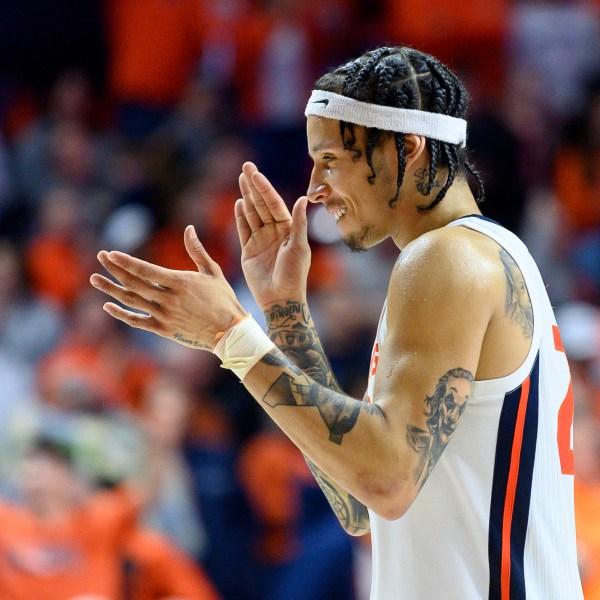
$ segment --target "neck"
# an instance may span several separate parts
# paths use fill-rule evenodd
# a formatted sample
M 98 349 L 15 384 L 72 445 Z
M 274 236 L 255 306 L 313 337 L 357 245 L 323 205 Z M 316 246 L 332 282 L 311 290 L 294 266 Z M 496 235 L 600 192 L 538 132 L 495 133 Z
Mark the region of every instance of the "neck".
M 431 210 L 419 211 L 417 207 L 425 202 L 432 202 L 437 190 L 433 190 L 430 197 L 418 195 L 406 199 L 404 203 L 400 200 L 398 204 L 399 211 L 399 225 L 392 237 L 397 247 L 401 250 L 409 243 L 429 231 L 440 228 L 461 217 L 472 214 L 481 214 L 481 213 L 465 178 L 454 181 L 443 200 Z

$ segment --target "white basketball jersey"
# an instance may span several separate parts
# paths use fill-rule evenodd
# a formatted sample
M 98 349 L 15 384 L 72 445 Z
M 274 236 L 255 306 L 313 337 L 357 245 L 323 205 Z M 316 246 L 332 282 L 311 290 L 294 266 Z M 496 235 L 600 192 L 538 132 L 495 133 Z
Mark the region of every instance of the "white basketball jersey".
M 513 374 L 498 379 L 475 382 L 473 394 L 446 448 L 411 507 L 399 520 L 388 521 L 370 511 L 373 552 L 373 578 L 371 600 L 578 600 L 583 598 L 577 564 L 573 494 L 574 473 L 572 443 L 573 398 L 568 365 L 551 305 L 537 266 L 523 243 L 512 233 L 485 217 L 471 215 L 452 222 L 449 226 L 464 226 L 489 236 L 510 254 L 522 272 L 531 300 L 534 318 L 532 346 L 526 360 Z M 369 376 L 368 397 L 373 400 L 373 387 L 380 347 L 386 342 L 386 308 L 385 304 L 377 332 Z

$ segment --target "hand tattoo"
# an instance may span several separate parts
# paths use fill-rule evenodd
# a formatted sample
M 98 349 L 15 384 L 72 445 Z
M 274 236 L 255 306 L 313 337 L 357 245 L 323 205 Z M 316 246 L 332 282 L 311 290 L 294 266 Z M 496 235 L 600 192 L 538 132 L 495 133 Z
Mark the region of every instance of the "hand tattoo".
M 203 344 L 195 340 L 185 338 L 181 333 L 174 333 L 172 337 L 174 340 L 180 342 L 180 343 L 192 348 L 206 350 L 210 351 L 212 350 L 207 344 Z

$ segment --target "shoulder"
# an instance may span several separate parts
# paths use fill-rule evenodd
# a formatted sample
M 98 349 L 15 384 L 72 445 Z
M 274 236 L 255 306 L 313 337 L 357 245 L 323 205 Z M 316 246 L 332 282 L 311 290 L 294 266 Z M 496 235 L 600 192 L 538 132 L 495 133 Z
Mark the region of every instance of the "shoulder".
M 501 264 L 498 260 L 500 247 L 487 236 L 463 227 L 443 227 L 426 233 L 412 241 L 401 253 L 394 267 L 391 279 L 391 286 L 402 288 L 426 285 L 430 293 L 434 293 L 442 285 L 470 292 L 478 291 L 483 292 L 490 287 L 501 270 Z
M 440 336 L 448 333 L 447 327 L 459 328 L 463 327 L 476 328 L 482 335 L 503 297 L 503 271 L 498 252 L 500 248 L 494 241 L 479 233 L 462 227 L 444 227 L 424 234 L 409 244 L 402 252 L 393 270 L 388 291 L 387 324 L 392 327 L 402 323 L 402 331 L 409 336 L 411 331 L 420 336 L 426 330 L 437 330 Z

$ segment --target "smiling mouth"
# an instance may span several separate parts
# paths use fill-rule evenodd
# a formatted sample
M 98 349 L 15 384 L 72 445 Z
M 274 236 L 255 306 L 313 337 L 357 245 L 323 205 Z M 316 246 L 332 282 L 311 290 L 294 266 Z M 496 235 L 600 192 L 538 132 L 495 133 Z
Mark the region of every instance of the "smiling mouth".
M 332 214 L 336 222 L 345 214 L 346 210 L 345 207 L 344 209 L 336 210 L 332 211 Z

